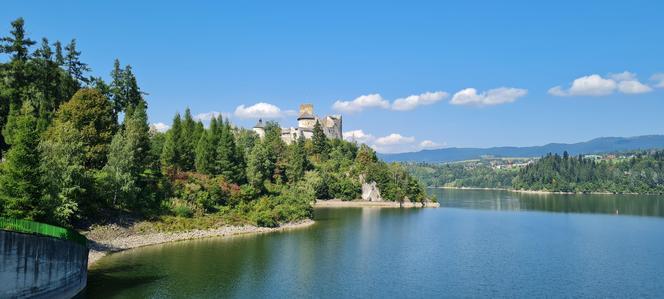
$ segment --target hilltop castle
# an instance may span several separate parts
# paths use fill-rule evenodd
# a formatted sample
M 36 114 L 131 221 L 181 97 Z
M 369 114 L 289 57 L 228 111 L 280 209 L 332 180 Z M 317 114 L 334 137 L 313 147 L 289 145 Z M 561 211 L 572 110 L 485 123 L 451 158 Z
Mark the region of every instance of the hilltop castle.
M 313 114 L 313 104 L 301 104 L 298 119 L 298 127 L 282 128 L 281 137 L 285 143 L 289 144 L 296 140 L 301 136 L 308 140 L 313 137 L 313 129 L 316 123 L 319 122 L 326 136 L 331 139 L 342 139 L 342 119 L 341 115 L 331 115 L 320 118 Z M 261 138 L 265 136 L 264 124 L 261 118 L 253 128 L 253 131 Z

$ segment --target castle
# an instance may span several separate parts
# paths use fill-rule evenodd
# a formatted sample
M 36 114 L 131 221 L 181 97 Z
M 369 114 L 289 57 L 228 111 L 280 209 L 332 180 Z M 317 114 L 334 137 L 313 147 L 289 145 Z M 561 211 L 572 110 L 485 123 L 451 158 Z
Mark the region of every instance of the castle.
M 298 127 L 282 128 L 281 131 L 281 138 L 285 143 L 289 144 L 297 140 L 301 136 L 306 139 L 312 138 L 313 134 L 313 129 L 316 123 L 319 122 L 324 133 L 329 139 L 342 139 L 342 119 L 341 115 L 331 115 L 320 118 L 313 114 L 313 104 L 301 104 L 298 119 Z M 253 128 L 253 131 L 261 138 L 263 138 L 265 134 L 264 124 L 261 118 Z

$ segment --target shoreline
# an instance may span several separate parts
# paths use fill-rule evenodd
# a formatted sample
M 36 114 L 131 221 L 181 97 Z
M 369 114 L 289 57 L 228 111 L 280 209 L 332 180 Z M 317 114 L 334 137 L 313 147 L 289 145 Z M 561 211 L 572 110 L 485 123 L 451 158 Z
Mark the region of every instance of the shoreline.
M 309 219 L 297 222 L 284 224 L 274 228 L 263 227 L 259 227 L 251 225 L 235 226 L 225 226 L 202 230 L 195 230 L 178 232 L 134 234 L 102 240 L 90 239 L 88 259 L 88 269 L 104 256 L 113 253 L 141 247 L 188 240 L 218 237 L 225 237 L 241 235 L 266 233 L 296 229 L 307 227 L 313 225 L 316 221 Z
M 402 204 L 397 202 L 387 201 L 374 201 L 376 202 L 360 200 L 346 201 L 335 199 L 330 200 L 316 200 L 313 208 L 345 208 L 352 207 L 389 208 L 436 208 L 440 207 L 440 204 L 436 202 L 427 202 L 423 207 L 420 203 L 406 202 Z
M 473 190 L 496 191 L 504 191 L 516 193 L 534 194 L 549 195 L 547 194 L 570 195 L 662 195 L 655 193 L 641 193 L 627 192 L 621 193 L 592 191 L 594 192 L 569 192 L 557 191 L 535 190 L 514 189 L 502 188 L 471 187 L 463 187 L 441 186 L 428 186 L 427 189 L 440 189 L 463 190 Z

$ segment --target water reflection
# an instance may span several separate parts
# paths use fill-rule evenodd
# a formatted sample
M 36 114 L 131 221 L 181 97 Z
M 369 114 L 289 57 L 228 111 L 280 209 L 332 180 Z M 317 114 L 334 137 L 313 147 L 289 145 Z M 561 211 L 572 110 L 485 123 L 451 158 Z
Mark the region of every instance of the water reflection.
M 506 191 L 478 190 L 430 189 L 430 194 L 435 195 L 443 207 L 447 207 L 512 211 L 525 210 L 571 213 L 593 213 L 664 217 L 664 197 L 651 195 L 611 195 L 589 194 L 577 194 L 573 195 L 517 193 Z

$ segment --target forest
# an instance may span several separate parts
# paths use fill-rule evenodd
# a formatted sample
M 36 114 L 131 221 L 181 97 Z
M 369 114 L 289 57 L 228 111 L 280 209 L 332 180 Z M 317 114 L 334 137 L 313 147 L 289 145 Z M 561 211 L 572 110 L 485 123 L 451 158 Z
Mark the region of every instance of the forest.
M 570 156 L 564 151 L 563 155 L 549 154 L 524 167 L 516 169 L 500 169 L 474 162 L 468 163 L 431 164 L 424 163 L 404 165 L 410 173 L 421 180 L 428 186 L 495 188 L 559 192 L 590 193 L 588 192 L 658 194 L 664 193 L 664 151 L 658 150 L 623 152 L 624 159 L 601 160 L 592 159 L 581 156 Z
M 42 38 L 40 44 L 26 36 L 23 18 L 11 22 L 12 31 L 0 39 L 0 52 L 6 59 L 0 63 L 0 154 L 0 216 L 33 220 L 69 227 L 85 227 L 123 217 L 160 220 L 165 217 L 194 218 L 209 215 L 221 215 L 234 221 L 272 227 L 284 223 L 312 217 L 314 199 L 359 199 L 361 192 L 361 180 L 376 181 L 385 199 L 395 201 L 409 200 L 420 202 L 428 199 L 423 186 L 400 165 L 381 162 L 372 149 L 364 145 L 326 138 L 319 124 L 314 128 L 314 137 L 309 140 L 301 139 L 287 146 L 281 139 L 281 128 L 275 121 L 267 124 L 265 137 L 261 139 L 250 130 L 238 127 L 220 116 L 213 118 L 207 126 L 193 118 L 189 109 L 175 114 L 169 131 L 161 133 L 150 127 L 147 114 L 148 102 L 130 65 L 123 65 L 116 59 L 108 81 L 88 75 L 90 67 L 81 61 L 75 38 L 65 45 Z

